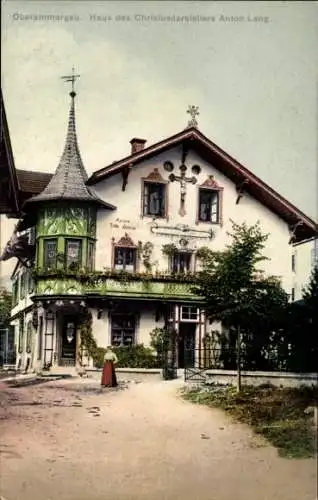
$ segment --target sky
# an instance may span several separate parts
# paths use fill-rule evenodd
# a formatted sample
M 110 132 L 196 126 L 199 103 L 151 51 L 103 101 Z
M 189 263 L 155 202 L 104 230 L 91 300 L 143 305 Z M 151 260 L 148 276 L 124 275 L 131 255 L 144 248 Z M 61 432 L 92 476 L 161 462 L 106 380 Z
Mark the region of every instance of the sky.
M 141 137 L 150 145 L 185 129 L 189 117 L 186 112 L 189 105 L 199 106 L 198 128 L 205 135 L 309 216 L 316 219 L 318 215 L 317 114 L 317 88 L 318 4 L 314 2 L 194 2 L 120 1 L 28 1 L 2 0 L 2 85 L 16 168 L 52 172 L 56 169 L 64 145 L 69 107 L 69 86 L 60 77 L 70 74 L 73 66 L 80 77 L 76 83 L 77 99 L 77 129 L 81 154 L 88 174 L 130 154 L 130 138 Z

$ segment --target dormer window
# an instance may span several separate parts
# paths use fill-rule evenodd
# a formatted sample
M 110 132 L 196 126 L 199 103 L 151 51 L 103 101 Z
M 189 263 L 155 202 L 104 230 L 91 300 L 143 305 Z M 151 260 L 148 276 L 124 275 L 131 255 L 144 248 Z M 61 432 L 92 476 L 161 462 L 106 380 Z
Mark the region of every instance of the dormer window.
M 208 189 L 201 188 L 199 191 L 199 211 L 198 218 L 200 222 L 204 222 L 219 223 L 220 217 L 220 200 L 219 191 Z
M 115 270 L 130 272 L 134 272 L 136 267 L 136 248 L 126 247 L 115 247 L 114 258 L 114 264 Z
M 143 188 L 143 215 L 149 216 L 160 217 L 165 217 L 166 208 L 165 206 L 166 188 L 166 184 L 153 182 L 149 182 L 145 181 Z

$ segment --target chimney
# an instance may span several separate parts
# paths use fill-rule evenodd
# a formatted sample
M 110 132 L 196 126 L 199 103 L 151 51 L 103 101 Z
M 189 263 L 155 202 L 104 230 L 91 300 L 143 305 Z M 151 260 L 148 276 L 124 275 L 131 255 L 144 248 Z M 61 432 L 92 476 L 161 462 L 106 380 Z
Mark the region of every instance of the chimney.
M 144 139 L 138 138 L 134 138 L 130 140 L 131 148 L 131 153 L 132 155 L 143 150 L 147 141 Z

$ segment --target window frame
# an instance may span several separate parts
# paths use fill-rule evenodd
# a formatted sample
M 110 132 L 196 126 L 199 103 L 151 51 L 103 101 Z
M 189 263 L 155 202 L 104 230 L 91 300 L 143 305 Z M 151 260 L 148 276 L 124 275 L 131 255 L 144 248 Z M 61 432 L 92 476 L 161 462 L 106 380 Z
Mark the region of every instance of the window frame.
M 168 182 L 157 179 L 155 180 L 146 178 L 142 180 L 141 206 L 141 217 L 145 217 L 156 218 L 162 219 L 167 218 L 168 210 Z M 157 185 L 162 187 L 163 191 L 163 196 L 162 198 L 164 206 L 164 209 L 161 214 L 151 214 L 146 211 L 146 205 L 145 201 L 146 197 L 145 190 L 149 185 Z M 147 204 L 149 207 L 149 198 Z M 147 196 L 149 197 L 149 193 Z
M 120 271 L 133 273 L 136 272 L 137 266 L 137 247 L 135 246 L 128 246 L 118 244 L 114 244 L 113 247 L 113 269 L 120 272 Z M 116 254 L 118 250 L 125 251 L 132 251 L 134 252 L 134 256 L 133 269 L 129 270 L 127 270 L 126 265 L 125 263 L 122 268 L 116 268 Z
M 128 347 L 136 344 L 137 336 L 137 319 L 135 314 L 131 313 L 127 314 L 118 312 L 120 313 L 111 313 L 110 330 L 110 345 L 117 347 Z M 131 319 L 133 324 L 133 327 L 114 327 L 113 323 L 115 318 L 121 318 L 124 320 L 126 317 L 126 320 Z M 131 336 L 133 341 L 124 343 L 124 339 L 125 331 L 132 331 Z M 120 343 L 114 341 L 114 336 L 120 337 Z M 117 333 L 113 331 L 117 331 Z
M 205 186 L 199 186 L 198 189 L 197 213 L 197 223 L 203 223 L 207 224 L 220 225 L 222 222 L 222 213 L 223 189 L 221 188 Z M 200 218 L 201 208 L 200 210 L 201 204 L 201 193 L 206 193 L 212 195 L 217 193 L 217 216 L 216 220 L 212 220 L 212 203 L 211 206 L 211 216 L 210 220 L 203 220 Z
M 78 268 L 82 267 L 83 246 L 83 239 L 81 238 L 65 238 L 65 269 L 67 270 L 71 270 L 71 266 L 75 263 L 78 267 Z M 68 262 L 68 245 L 73 242 L 73 243 L 76 242 L 80 243 L 79 248 L 79 254 L 78 261 L 73 261 L 69 263 Z
M 174 274 L 188 274 L 193 272 L 194 258 L 194 253 L 189 251 L 175 250 L 170 257 L 170 272 Z M 179 260 L 178 266 L 178 270 L 174 270 L 174 261 L 176 256 L 180 257 L 183 253 L 183 255 L 188 255 L 189 257 L 189 267 L 190 268 L 185 271 L 181 271 L 180 268 L 180 262 Z
M 58 243 L 58 238 L 45 238 L 43 241 L 43 265 L 45 270 L 56 270 L 57 266 Z M 55 242 L 55 258 L 52 266 L 49 267 L 47 264 L 47 259 L 48 261 L 47 254 L 47 244 L 51 242 Z
M 26 297 L 27 293 L 27 274 L 25 271 L 20 274 L 20 293 L 19 297 L 21 301 L 22 300 Z
M 199 323 L 200 321 L 200 310 L 198 307 L 188 304 L 184 304 L 186 305 L 181 305 L 180 316 L 180 321 L 182 322 Z M 193 309 L 197 310 L 196 311 L 196 316 L 195 318 L 191 318 L 191 312 L 189 312 L 189 318 L 185 318 L 183 315 L 184 311 L 184 308 Z
M 94 271 L 95 267 L 95 250 L 96 248 L 95 241 L 91 240 L 88 240 L 87 247 L 87 267 L 89 271 Z
M 14 307 L 18 304 L 19 300 L 20 293 L 19 290 L 19 276 L 16 276 L 13 281 L 12 286 L 12 307 Z

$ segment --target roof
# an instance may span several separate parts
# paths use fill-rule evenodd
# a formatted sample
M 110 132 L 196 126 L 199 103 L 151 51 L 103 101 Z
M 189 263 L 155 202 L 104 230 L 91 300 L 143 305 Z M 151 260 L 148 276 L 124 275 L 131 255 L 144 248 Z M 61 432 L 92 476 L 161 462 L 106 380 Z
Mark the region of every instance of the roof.
M 38 194 L 42 192 L 48 184 L 54 174 L 32 171 L 18 169 L 16 170 L 17 174 L 18 182 L 19 186 L 19 190 L 24 193 L 33 194 Z
M 115 209 L 115 207 L 101 200 L 96 194 L 92 188 L 85 185 L 88 178 L 80 153 L 77 138 L 75 120 L 75 100 L 76 92 L 70 91 L 71 101 L 65 146 L 57 168 L 55 172 L 42 192 L 28 199 L 24 204 L 23 208 L 27 206 L 28 209 L 36 204 L 45 202 L 63 200 L 71 201 L 70 200 L 93 203 L 100 207 L 110 209 Z
M 195 127 L 190 127 L 182 131 L 142 150 L 113 163 L 95 172 L 88 180 L 87 184 L 93 185 L 119 172 L 128 168 L 133 168 L 141 162 L 165 151 L 173 147 L 183 144 L 189 148 L 197 151 L 200 155 L 234 183 L 239 188 L 244 186 L 244 191 L 256 199 L 286 222 L 290 227 L 293 234 L 293 242 L 298 242 L 318 235 L 318 228 L 317 223 L 306 215 L 245 167 L 210 140 Z
M 13 154 L 11 144 L 9 129 L 3 100 L 2 89 L 1 90 L 1 144 L 0 183 L 0 213 L 5 213 L 14 216 L 18 216 L 20 208 L 18 193 L 18 182 L 16 174 Z

